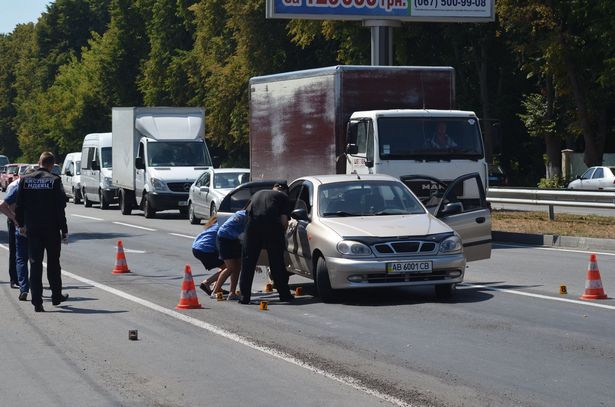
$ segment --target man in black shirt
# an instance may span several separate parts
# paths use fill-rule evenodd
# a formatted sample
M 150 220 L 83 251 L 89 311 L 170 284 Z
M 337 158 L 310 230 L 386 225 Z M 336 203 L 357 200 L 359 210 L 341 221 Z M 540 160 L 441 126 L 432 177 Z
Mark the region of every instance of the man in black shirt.
M 240 303 L 245 304 L 249 303 L 256 264 L 262 248 L 267 250 L 272 277 L 281 300 L 287 302 L 295 299 L 290 293 L 288 282 L 288 275 L 284 261 L 284 252 L 286 248 L 285 232 L 287 227 L 290 213 L 290 204 L 286 192 L 288 187 L 277 183 L 272 190 L 264 190 L 256 192 L 252 197 L 247 212 L 248 217 L 243 248 L 243 259 L 239 285 L 241 294 Z
M 44 252 L 47 251 L 47 271 L 48 279 L 52 293 L 52 304 L 57 305 L 68 299 L 68 294 L 62 295 L 61 269 L 59 260 L 60 256 L 61 240 L 66 240 L 68 235 L 65 212 L 66 200 L 60 178 L 51 173 L 55 159 L 52 153 L 44 152 L 40 157 L 38 170 L 20 179 L 15 213 L 17 223 L 20 229 L 20 234 L 28 237 L 28 250 L 30 262 L 32 304 L 36 312 L 43 312 L 42 297 L 42 273 Z

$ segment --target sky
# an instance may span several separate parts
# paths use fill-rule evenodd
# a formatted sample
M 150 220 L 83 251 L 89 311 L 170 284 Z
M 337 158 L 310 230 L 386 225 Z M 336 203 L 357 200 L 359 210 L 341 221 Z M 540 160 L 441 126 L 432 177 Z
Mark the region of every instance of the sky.
M 13 31 L 16 25 L 21 23 L 36 22 L 38 18 L 45 11 L 47 5 L 53 2 L 52 0 L 0 0 L 0 34 L 7 34 Z

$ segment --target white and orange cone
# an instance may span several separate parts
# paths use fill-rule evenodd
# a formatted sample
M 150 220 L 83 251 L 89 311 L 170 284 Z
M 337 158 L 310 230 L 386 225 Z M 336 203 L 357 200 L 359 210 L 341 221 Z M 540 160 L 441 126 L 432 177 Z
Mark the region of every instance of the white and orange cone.
M 588 266 L 587 275 L 584 294 L 579 299 L 587 300 L 606 299 L 608 298 L 604 291 L 597 263 L 596 254 L 591 254 L 590 258 L 590 262 Z
M 181 289 L 180 299 L 176 309 L 198 309 L 202 308 L 201 304 L 199 303 L 195 287 L 193 278 L 191 273 L 191 269 L 190 265 L 186 264 L 185 267 L 185 271 Z
M 115 266 L 111 274 L 117 274 L 130 273 L 123 248 L 122 240 L 118 240 L 117 247 L 116 255 Z

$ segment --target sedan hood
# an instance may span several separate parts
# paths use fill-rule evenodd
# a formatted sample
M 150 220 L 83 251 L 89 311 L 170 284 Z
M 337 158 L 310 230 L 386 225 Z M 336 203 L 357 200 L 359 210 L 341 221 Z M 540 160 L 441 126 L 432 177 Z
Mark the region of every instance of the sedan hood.
M 422 236 L 441 233 L 452 232 L 451 228 L 439 220 L 432 216 L 427 214 L 418 214 L 414 215 L 400 215 L 353 217 L 321 218 L 321 223 L 331 229 L 342 237 L 354 237 L 358 236 L 373 237 L 416 236 Z

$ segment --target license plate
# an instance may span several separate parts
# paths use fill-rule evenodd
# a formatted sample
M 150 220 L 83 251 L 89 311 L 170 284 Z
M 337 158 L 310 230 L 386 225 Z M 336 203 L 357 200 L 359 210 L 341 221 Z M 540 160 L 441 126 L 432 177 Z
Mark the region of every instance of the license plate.
M 187 206 L 188 204 L 188 202 L 186 201 L 179 201 L 178 204 L 178 206 Z
M 432 273 L 432 261 L 408 261 L 406 262 L 399 262 L 387 263 L 386 266 L 387 273 Z

